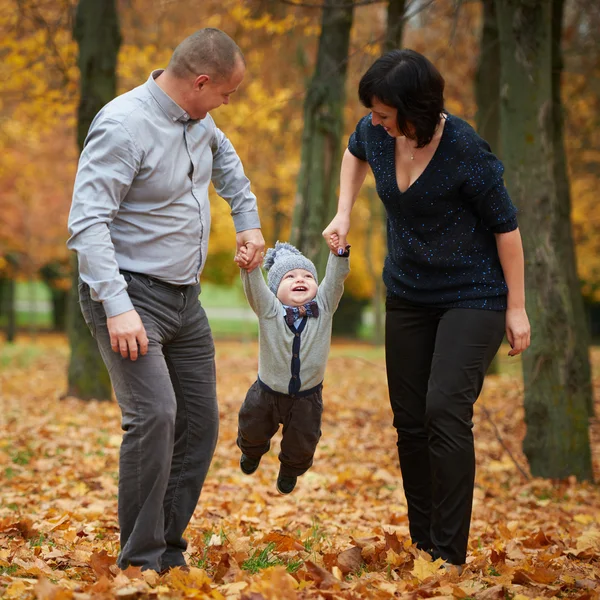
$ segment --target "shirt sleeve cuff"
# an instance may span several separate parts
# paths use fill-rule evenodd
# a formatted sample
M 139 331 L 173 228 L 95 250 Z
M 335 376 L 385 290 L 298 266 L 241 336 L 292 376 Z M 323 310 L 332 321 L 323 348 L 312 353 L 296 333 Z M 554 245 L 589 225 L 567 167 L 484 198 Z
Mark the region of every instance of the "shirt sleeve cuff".
M 492 228 L 493 233 L 507 233 L 516 230 L 518 227 L 517 217 L 515 216 L 505 222 L 500 224 L 493 227 Z
M 367 159 L 363 152 L 362 153 L 359 149 L 358 144 L 354 143 L 353 145 L 352 143 L 348 145 L 348 149 L 351 154 L 356 158 L 364 162 L 367 162 Z
M 107 317 L 113 317 L 131 310 L 135 310 L 127 292 L 125 291 L 112 298 L 103 301 L 103 306 Z
M 249 212 L 240 213 L 233 215 L 233 220 L 235 228 L 237 233 L 251 229 L 260 229 L 261 227 L 260 220 L 258 215 L 258 211 L 253 211 Z

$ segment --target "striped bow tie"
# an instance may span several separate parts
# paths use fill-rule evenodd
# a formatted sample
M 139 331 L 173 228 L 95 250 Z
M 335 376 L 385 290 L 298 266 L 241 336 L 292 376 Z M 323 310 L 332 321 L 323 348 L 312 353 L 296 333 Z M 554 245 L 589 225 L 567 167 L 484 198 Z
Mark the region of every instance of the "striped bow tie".
M 293 326 L 296 320 L 305 317 L 319 317 L 319 309 L 316 301 L 313 300 L 301 306 L 294 307 L 288 306 L 285 307 L 286 312 L 285 317 L 286 322 L 289 326 Z

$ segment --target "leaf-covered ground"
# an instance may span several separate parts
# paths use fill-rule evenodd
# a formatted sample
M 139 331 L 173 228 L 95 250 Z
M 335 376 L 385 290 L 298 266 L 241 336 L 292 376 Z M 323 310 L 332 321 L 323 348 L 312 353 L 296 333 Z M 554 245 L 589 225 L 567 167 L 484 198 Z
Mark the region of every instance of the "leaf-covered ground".
M 256 373 L 255 344 L 217 343 L 221 427 L 218 447 L 199 504 L 189 528 L 189 571 L 176 569 L 162 576 L 133 569 L 121 572 L 113 565 L 118 551 L 116 508 L 118 447 L 120 442 L 119 415 L 116 403 L 85 403 L 72 398 L 63 399 L 68 350 L 64 338 L 50 336 L 38 339 L 35 348 L 4 350 L 0 363 L 1 421 L 0 594 L 7 598 L 75 599 L 100 598 L 326 599 L 451 598 L 503 599 L 528 597 L 593 599 L 600 596 L 600 490 L 596 484 L 530 479 L 520 447 L 524 432 L 521 383 L 516 362 L 504 360 L 501 375 L 489 377 L 475 414 L 478 469 L 468 564 L 463 573 L 443 569 L 409 545 L 406 512 L 387 397 L 382 350 L 366 346 L 334 345 L 327 372 L 323 434 L 313 469 L 300 479 L 296 492 L 284 498 L 275 492 L 278 440 L 252 477 L 239 471 L 235 435 L 238 408 Z M 600 428 L 595 420 L 592 429 L 596 481 L 600 478 Z M 600 353 L 594 352 L 596 413 L 600 415 Z

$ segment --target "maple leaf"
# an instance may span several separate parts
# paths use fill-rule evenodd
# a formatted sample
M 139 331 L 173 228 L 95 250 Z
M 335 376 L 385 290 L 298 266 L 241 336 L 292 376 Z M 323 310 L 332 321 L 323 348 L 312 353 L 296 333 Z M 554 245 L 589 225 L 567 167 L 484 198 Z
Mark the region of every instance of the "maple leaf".
M 401 552 L 403 550 L 403 546 L 395 532 L 384 531 L 385 539 L 385 551 L 390 549 L 397 553 Z
M 276 532 L 271 532 L 263 537 L 262 542 L 271 543 L 275 544 L 275 550 L 278 552 L 285 552 L 295 550 L 300 551 L 304 550 L 304 546 L 299 539 L 293 536 Z
M 116 558 L 107 554 L 106 550 L 103 550 L 98 553 L 94 552 L 90 558 L 90 565 L 98 578 L 104 576 L 108 578 L 111 574 L 110 567 L 116 564 Z
M 430 561 L 420 556 L 414 560 L 414 565 L 411 574 L 416 577 L 419 581 L 423 581 L 429 577 L 439 574 L 440 567 L 444 563 L 444 559 L 438 559 L 434 561 Z

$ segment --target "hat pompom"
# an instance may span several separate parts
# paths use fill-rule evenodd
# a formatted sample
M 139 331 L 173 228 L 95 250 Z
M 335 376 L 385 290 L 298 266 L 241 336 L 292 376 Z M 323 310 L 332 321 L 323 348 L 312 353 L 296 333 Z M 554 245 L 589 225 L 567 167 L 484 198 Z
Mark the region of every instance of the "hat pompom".
M 295 247 L 289 243 L 277 241 L 274 247 L 267 250 L 263 263 L 263 266 L 266 271 L 270 270 L 276 260 L 281 258 L 286 255 L 302 255 L 302 253 Z

